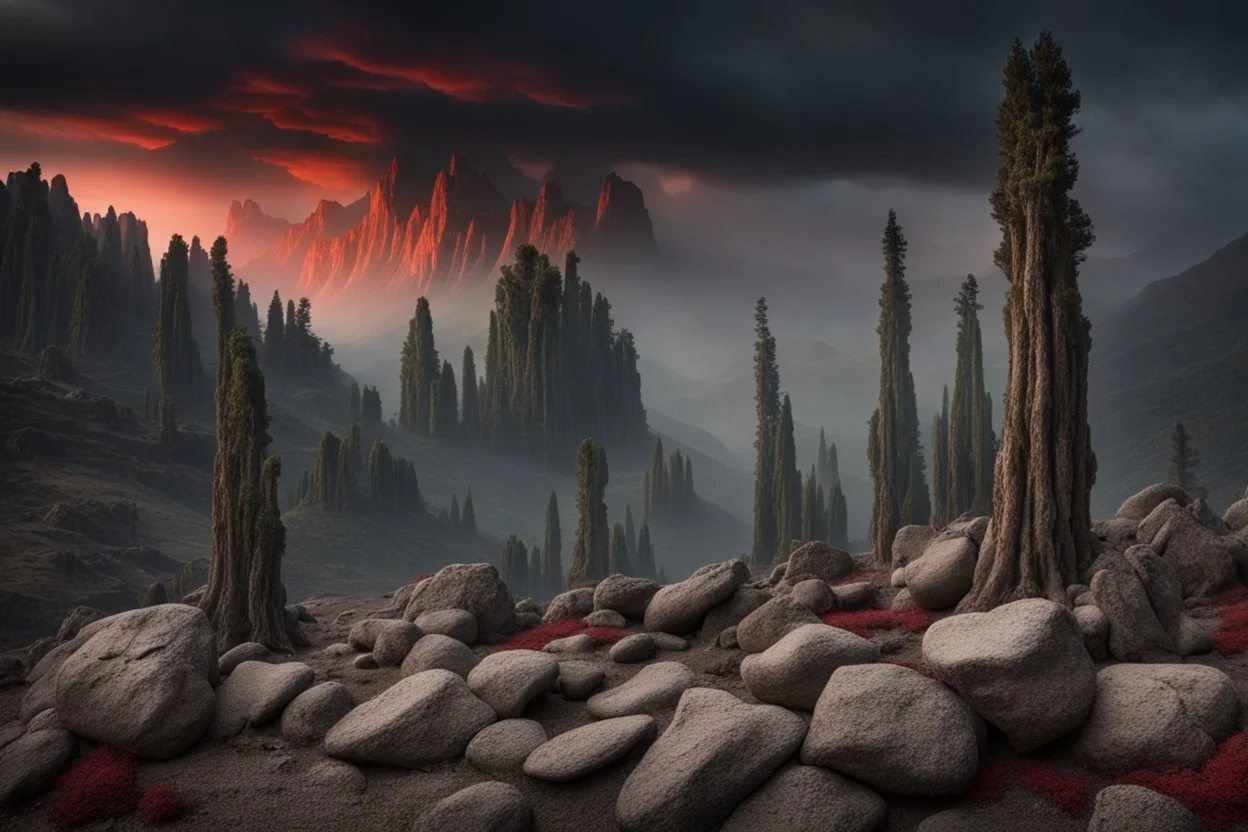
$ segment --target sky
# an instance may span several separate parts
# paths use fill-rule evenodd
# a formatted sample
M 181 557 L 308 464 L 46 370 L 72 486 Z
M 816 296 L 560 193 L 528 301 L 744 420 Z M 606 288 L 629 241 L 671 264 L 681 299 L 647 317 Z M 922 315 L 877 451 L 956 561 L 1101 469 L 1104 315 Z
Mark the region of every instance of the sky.
M 896 208 L 911 240 L 911 255 L 935 272 L 966 272 L 987 266 L 997 233 L 986 208 L 995 166 L 994 117 L 1003 63 L 1015 36 L 1030 43 L 1042 28 L 1053 29 L 1082 92 L 1079 195 L 1097 227 L 1095 254 L 1114 256 L 1184 236 L 1221 243 L 1248 229 L 1248 59 L 1242 57 L 1248 6 L 1227 2 L 1118 0 L 1020 4 L 967 0 L 956 15 L 928 0 L 888 2 L 651 2 L 325 2 L 321 0 L 162 2 L 71 0 L 0 0 L 0 168 L 11 171 L 38 159 L 48 174 L 63 173 L 83 210 L 133 210 L 150 223 L 155 247 L 173 231 L 210 236 L 222 232 L 229 201 L 250 196 L 270 214 L 301 220 L 320 197 L 354 200 L 395 154 L 465 155 L 488 166 L 509 162 L 533 180 L 548 173 L 579 199 L 613 167 L 640 181 L 665 248 L 800 266 L 876 260 L 887 208 Z

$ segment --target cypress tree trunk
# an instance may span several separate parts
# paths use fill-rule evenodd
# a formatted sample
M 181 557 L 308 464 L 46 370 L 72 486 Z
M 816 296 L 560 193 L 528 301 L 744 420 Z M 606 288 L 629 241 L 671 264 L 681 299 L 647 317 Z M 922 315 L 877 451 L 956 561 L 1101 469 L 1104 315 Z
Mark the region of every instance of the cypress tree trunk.
M 1068 143 L 1075 132 L 1071 118 L 1080 105 L 1068 68 L 1050 33 L 1044 32 L 1029 54 L 1017 40 L 1006 68 L 1005 97 L 998 114 L 1000 173 L 991 206 L 1005 237 L 998 257 L 1010 282 L 1007 324 L 1009 355 L 1001 450 L 997 459 L 992 520 L 980 552 L 973 588 L 959 606 L 959 610 L 985 610 L 1023 597 L 1045 597 L 1068 607 L 1065 589 L 1091 560 L 1089 496 L 1095 469 L 1087 421 L 1087 367 L 1090 337 L 1077 286 L 1077 266 L 1092 238 L 1090 221 L 1069 193 L 1077 177 L 1077 163 Z
M 950 487 L 948 472 L 949 414 L 949 403 L 948 388 L 945 387 L 941 413 L 935 415 L 932 428 L 932 490 L 933 526 L 944 527 L 951 518 L 947 489 Z

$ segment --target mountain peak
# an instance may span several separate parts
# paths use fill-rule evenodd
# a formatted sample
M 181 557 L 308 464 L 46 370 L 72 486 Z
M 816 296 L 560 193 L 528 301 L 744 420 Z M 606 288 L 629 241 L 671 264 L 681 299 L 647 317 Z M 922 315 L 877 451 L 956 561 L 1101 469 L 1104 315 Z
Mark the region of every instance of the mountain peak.
M 267 215 L 256 201 L 247 197 L 241 204 L 238 200 L 232 201 L 226 220 L 225 235 L 228 241 L 232 261 L 241 264 L 272 248 L 277 242 L 281 235 L 291 224 L 287 219 Z

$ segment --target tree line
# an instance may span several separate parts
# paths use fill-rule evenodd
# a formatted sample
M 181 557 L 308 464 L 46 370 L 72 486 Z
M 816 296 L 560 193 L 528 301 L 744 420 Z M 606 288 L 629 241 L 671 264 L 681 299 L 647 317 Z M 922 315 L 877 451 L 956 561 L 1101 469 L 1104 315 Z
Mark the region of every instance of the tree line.
M 692 462 L 678 449 L 673 451 L 668 459 L 664 460 L 662 438 L 656 440 L 651 467 L 644 475 L 643 494 L 643 521 L 649 523 L 652 518 L 686 516 L 693 514 L 700 502 L 694 486 Z

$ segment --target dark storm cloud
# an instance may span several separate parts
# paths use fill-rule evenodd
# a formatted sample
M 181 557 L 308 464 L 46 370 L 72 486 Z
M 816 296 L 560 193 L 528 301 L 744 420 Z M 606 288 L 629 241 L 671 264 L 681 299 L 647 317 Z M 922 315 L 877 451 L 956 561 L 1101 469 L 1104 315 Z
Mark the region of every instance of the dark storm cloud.
M 41 130 L 76 129 L 149 147 L 215 128 L 228 132 L 252 157 L 326 154 L 374 162 L 400 147 L 495 144 L 501 151 L 566 162 L 579 156 L 642 161 L 722 181 L 805 181 L 815 178 L 886 179 L 914 184 L 983 189 L 993 173 L 993 117 L 1002 63 L 1014 36 L 1028 40 L 1050 27 L 1065 48 L 1088 109 L 1114 124 L 1145 110 L 1166 144 L 1138 142 L 1139 154 L 1164 153 L 1175 160 L 1158 187 L 1201 172 L 1183 153 L 1201 149 L 1200 137 L 1183 129 L 1184 120 L 1203 107 L 1244 107 L 1248 65 L 1240 56 L 1248 18 L 1244 4 L 1147 2 L 1065 2 L 1025 8 L 992 0 L 958 3 L 675 2 L 404 3 L 248 2 L 177 3 L 9 0 L 0 11 L 0 109 L 45 118 Z M 1080 139 L 1092 151 L 1111 153 L 1112 134 Z

